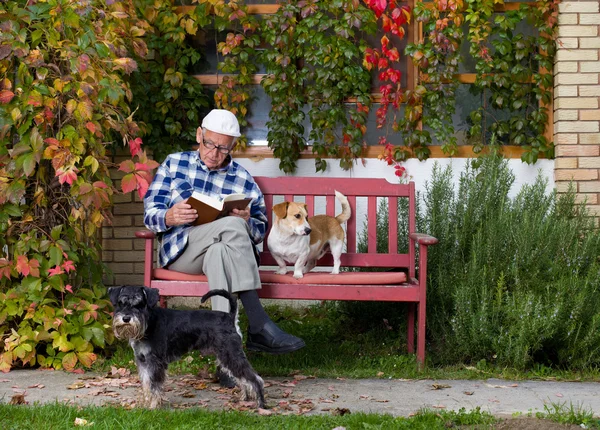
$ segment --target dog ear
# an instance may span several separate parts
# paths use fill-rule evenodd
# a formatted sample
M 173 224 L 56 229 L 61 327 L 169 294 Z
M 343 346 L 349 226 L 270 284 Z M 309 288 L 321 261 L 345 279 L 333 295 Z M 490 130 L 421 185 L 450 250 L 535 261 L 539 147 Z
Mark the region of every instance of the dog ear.
M 144 287 L 144 291 L 146 295 L 147 304 L 148 308 L 150 308 L 155 307 L 159 300 L 159 290 L 155 288 L 152 288 Z
M 310 218 L 309 217 L 308 212 L 308 208 L 307 204 L 303 203 L 302 206 L 303 206 L 305 211 L 306 211 L 306 219 Z
M 107 291 L 108 291 L 109 298 L 114 307 L 115 306 L 116 306 L 122 287 L 120 286 L 118 287 L 109 287 Z
M 273 206 L 273 211 L 278 218 L 282 219 L 286 218 L 289 204 L 289 202 L 283 202 Z

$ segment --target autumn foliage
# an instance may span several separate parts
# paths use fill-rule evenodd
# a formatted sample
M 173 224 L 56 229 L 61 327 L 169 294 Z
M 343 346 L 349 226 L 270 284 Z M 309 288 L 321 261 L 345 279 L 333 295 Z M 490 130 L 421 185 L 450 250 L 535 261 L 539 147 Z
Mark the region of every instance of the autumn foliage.
M 71 370 L 80 365 L 88 367 L 97 359 L 96 350 L 113 341 L 109 323 L 111 309 L 102 280 L 104 272 L 99 244 L 99 228 L 108 219 L 114 193 L 136 191 L 143 196 L 156 163 L 147 159 L 129 104 L 132 95 L 124 76 L 138 69 L 134 56 L 144 55 L 147 49 L 142 38 L 147 24 L 137 19 L 130 2 L 55 0 L 29 0 L 0 2 L 0 333 L 0 370 L 7 371 L 16 366 L 35 365 Z M 112 165 L 108 150 L 124 144 L 129 147 L 132 159 L 117 166 Z M 120 191 L 112 182 L 108 170 L 115 166 L 125 173 Z

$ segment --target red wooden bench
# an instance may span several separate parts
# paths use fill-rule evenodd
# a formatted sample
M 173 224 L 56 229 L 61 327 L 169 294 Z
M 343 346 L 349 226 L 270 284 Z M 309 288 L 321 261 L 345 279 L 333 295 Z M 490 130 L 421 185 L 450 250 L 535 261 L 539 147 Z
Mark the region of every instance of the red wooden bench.
M 371 268 L 392 268 L 392 272 L 343 272 L 337 275 L 312 271 L 299 280 L 292 278 L 293 270 L 284 275 L 278 275 L 271 271 L 261 270 L 262 289 L 258 291 L 260 297 L 274 299 L 319 300 L 395 301 L 408 303 L 408 352 L 414 352 L 415 311 L 418 304 L 417 357 L 420 366 L 425 362 L 425 331 L 427 247 L 438 242 L 436 238 L 415 232 L 415 183 L 401 184 L 392 184 L 383 179 L 282 177 L 273 178 L 255 177 L 265 197 L 268 217 L 271 226 L 274 196 L 282 196 L 287 200 L 305 201 L 310 216 L 314 214 L 315 197 L 324 196 L 326 214 L 335 215 L 335 189 L 347 195 L 353 214 L 347 224 L 347 250 L 342 256 L 342 267 Z M 190 297 L 204 295 L 209 289 L 206 277 L 202 275 L 190 275 L 155 267 L 154 234 L 148 231 L 138 231 L 135 236 L 145 239 L 145 267 L 144 282 L 146 286 L 160 289 L 161 305 L 165 306 L 167 297 L 181 296 Z M 388 240 L 387 253 L 376 253 L 376 216 L 379 198 L 387 198 L 389 220 L 398 220 L 398 198 L 408 198 L 408 253 L 399 253 L 397 240 Z M 356 235 L 357 229 L 357 200 L 364 197 L 366 201 L 368 244 L 368 253 L 357 253 Z M 265 239 L 261 256 L 261 266 L 278 266 L 267 248 Z M 389 222 L 388 238 L 397 238 L 398 226 L 396 222 Z M 328 254 L 318 261 L 318 266 L 333 266 L 332 257 Z M 416 266 L 416 245 L 419 245 L 418 262 Z

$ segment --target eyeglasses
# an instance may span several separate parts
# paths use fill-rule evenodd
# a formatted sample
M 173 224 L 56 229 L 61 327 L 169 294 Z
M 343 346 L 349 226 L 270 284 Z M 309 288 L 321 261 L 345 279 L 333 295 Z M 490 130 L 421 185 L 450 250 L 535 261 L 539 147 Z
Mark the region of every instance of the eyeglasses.
M 216 148 L 218 152 L 222 154 L 227 155 L 231 152 L 233 148 L 229 148 L 226 146 L 220 146 L 216 145 L 212 142 L 208 141 L 205 139 L 203 139 L 203 143 L 204 147 L 208 149 L 209 151 L 214 149 Z

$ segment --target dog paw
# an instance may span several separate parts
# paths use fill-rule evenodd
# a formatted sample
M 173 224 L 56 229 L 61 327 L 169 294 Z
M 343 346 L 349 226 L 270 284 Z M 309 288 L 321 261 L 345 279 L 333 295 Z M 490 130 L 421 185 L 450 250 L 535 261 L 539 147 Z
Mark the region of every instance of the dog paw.
M 274 273 L 281 275 L 285 275 L 287 273 L 287 269 L 283 268 L 281 268 Z
M 339 270 L 332 270 L 331 274 L 332 274 L 336 275 L 340 273 Z
M 303 278 L 303 273 L 301 272 L 294 272 L 293 278 L 294 277 L 295 279 L 299 279 Z

